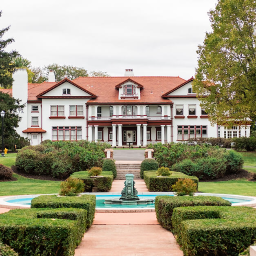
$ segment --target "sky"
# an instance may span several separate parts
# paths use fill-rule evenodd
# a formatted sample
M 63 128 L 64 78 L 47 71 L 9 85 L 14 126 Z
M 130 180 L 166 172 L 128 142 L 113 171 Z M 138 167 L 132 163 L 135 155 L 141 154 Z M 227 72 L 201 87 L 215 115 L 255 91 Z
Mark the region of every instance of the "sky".
M 6 48 L 7 51 L 16 50 L 25 58 L 31 61 L 33 67 L 42 67 L 55 63 L 62 65 L 70 65 L 83 68 L 89 71 L 105 71 L 111 76 L 123 76 L 125 69 L 133 69 L 136 76 L 178 76 L 187 79 L 195 75 L 198 57 L 197 53 L 198 45 L 202 45 L 205 37 L 205 33 L 211 31 L 208 12 L 215 8 L 218 0 L 125 0 L 42 0 L 1 0 L 0 7 L 2 14 L 0 21 L 0 30 L 10 25 L 10 30 L 4 34 L 3 39 L 12 38 L 16 41 Z

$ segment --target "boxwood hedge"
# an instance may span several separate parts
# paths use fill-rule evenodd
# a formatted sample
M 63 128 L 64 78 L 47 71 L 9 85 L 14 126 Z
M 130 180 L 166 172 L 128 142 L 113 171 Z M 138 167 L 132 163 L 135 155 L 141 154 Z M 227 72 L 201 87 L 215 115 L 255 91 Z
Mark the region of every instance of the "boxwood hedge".
M 230 202 L 219 197 L 209 196 L 186 196 L 182 197 L 170 196 L 157 196 L 155 200 L 155 205 L 156 215 L 157 219 L 161 226 L 169 230 L 173 230 L 172 221 L 172 217 L 174 209 L 178 207 L 182 207 L 187 206 L 185 207 L 198 206 L 231 206 Z
M 92 224 L 94 217 L 95 213 L 96 201 L 96 196 L 94 195 L 69 196 L 67 197 L 65 196 L 61 197 L 54 195 L 43 195 L 32 199 L 31 204 L 31 208 L 76 208 L 85 209 L 87 212 L 87 216 L 86 227 L 89 228 Z
M 107 192 L 111 189 L 113 180 L 113 175 L 111 172 L 107 171 L 102 171 L 102 174 L 101 172 L 100 176 L 94 178 L 90 178 L 88 171 L 79 171 L 81 172 L 77 172 L 70 176 L 73 178 L 77 178 L 83 180 L 83 181 L 85 184 L 85 188 L 84 192 L 92 192 L 92 188 L 95 187 L 96 187 L 98 192 Z
M 157 176 L 156 172 L 150 171 L 145 171 L 144 174 L 144 180 L 149 191 L 152 192 L 171 192 L 172 190 L 172 185 L 174 185 L 178 180 L 179 179 L 183 179 L 188 178 L 194 181 L 197 185 L 198 188 L 198 178 L 194 176 L 189 176 L 179 172 L 171 172 L 173 173 L 169 176 L 165 176 L 163 177 Z
M 0 243 L 0 255 L 3 256 L 18 256 L 18 252 L 17 254 L 10 246 L 6 245 L 1 242 Z
M 144 176 L 144 171 L 157 170 L 159 166 L 158 162 L 154 159 L 146 159 L 142 161 L 140 168 L 140 176 L 143 180 Z
M 204 255 L 235 255 L 237 256 L 255 241 L 256 237 L 256 209 L 247 207 L 201 206 L 203 207 L 196 206 L 198 207 L 182 207 L 174 209 L 172 218 L 174 229 L 177 235 L 177 240 L 182 247 L 183 252 L 185 256 Z
M 35 256 L 40 255 L 44 256 L 48 255 L 61 256 L 59 255 L 68 256 L 73 256 L 75 249 L 80 243 L 86 228 L 86 217 L 87 215 L 86 210 L 80 209 L 67 209 L 63 208 L 61 209 L 16 209 L 0 215 L 0 239 L 3 243 L 8 245 L 16 251 L 19 255 L 26 256 Z

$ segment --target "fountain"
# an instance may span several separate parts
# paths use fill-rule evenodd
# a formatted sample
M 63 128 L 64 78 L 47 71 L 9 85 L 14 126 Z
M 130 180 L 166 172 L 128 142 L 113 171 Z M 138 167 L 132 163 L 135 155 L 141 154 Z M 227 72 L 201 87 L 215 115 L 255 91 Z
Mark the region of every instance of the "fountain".
M 105 199 L 105 204 L 114 204 L 129 205 L 133 205 L 152 204 L 154 200 L 155 199 L 141 199 L 137 196 L 138 192 L 135 187 L 134 175 L 132 174 L 126 174 L 126 180 L 124 183 L 124 187 L 121 193 L 121 197 L 119 198 L 109 199 Z

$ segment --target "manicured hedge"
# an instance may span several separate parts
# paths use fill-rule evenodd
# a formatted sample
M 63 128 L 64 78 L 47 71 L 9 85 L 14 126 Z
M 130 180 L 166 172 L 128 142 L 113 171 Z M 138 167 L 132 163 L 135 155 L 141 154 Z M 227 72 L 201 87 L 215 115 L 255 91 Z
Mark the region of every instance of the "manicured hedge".
M 178 196 L 157 196 L 155 200 L 155 207 L 157 219 L 161 226 L 169 230 L 172 230 L 173 226 L 172 225 L 172 220 L 173 210 L 178 207 L 191 206 L 231 206 L 230 202 L 219 197 L 209 196 L 186 196 L 182 197 Z
M 248 207 L 239 207 L 204 206 L 200 207 L 186 207 L 176 208 L 173 213 L 173 225 L 177 235 L 177 241 L 182 247 L 183 252 L 185 256 L 204 255 L 231 255 L 237 256 L 255 241 L 256 237 L 256 209 Z
M 61 197 L 54 195 L 43 195 L 32 199 L 31 204 L 31 208 L 76 208 L 85 209 L 87 212 L 87 222 L 86 227 L 89 228 L 92 224 L 94 217 L 95 213 L 96 201 L 96 196 L 94 195 L 68 196 L 70 197 L 62 196 Z
M 144 176 L 144 171 L 157 170 L 159 166 L 157 161 L 154 159 L 146 159 L 142 161 L 140 168 L 140 176 L 143 180 Z
M 173 173 L 169 176 L 159 177 L 158 178 L 156 172 L 150 171 L 145 171 L 144 174 L 144 180 L 149 191 L 152 192 L 171 192 L 172 190 L 172 185 L 174 185 L 178 180 L 179 179 L 183 179 L 188 178 L 194 181 L 197 185 L 198 188 L 198 178 L 193 176 L 189 176 L 182 173 L 176 172 L 171 172 Z
M 92 188 L 95 187 L 96 187 L 98 192 L 107 192 L 111 189 L 113 180 L 113 174 L 108 171 L 102 171 L 102 174 L 101 172 L 100 176 L 94 178 L 90 178 L 88 171 L 80 171 L 82 172 L 77 172 L 70 176 L 73 178 L 77 178 L 83 180 L 83 181 L 85 184 L 85 191 L 83 192 L 92 192 Z
M 3 256 L 18 256 L 18 252 L 17 254 L 10 246 L 6 245 L 1 242 L 0 243 L 0 255 Z
M 233 140 L 235 143 L 235 144 L 234 148 L 239 151 L 255 151 L 256 149 L 256 137 L 242 137 L 238 138 L 233 138 Z
M 115 164 L 114 160 L 110 159 L 105 159 L 103 160 L 102 171 L 105 172 L 105 171 L 112 172 L 113 174 L 113 178 L 115 179 L 117 175 L 116 165 Z
M 46 256 L 50 255 L 57 256 L 73 256 L 75 249 L 81 241 L 86 228 L 86 210 L 80 209 L 67 209 L 64 208 L 60 209 L 16 209 L 0 215 L 0 240 L 11 247 L 22 256 L 35 256 L 39 255 Z

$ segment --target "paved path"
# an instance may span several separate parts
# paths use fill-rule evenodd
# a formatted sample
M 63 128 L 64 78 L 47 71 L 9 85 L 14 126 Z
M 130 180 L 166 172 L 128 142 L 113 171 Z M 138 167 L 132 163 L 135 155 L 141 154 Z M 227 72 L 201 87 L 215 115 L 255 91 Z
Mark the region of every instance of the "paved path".
M 128 149 L 130 150 L 113 150 L 114 154 L 113 158 L 116 160 L 121 161 L 142 161 L 146 158 L 144 156 L 145 150 L 132 150 Z

